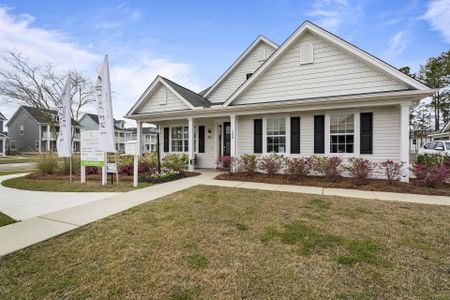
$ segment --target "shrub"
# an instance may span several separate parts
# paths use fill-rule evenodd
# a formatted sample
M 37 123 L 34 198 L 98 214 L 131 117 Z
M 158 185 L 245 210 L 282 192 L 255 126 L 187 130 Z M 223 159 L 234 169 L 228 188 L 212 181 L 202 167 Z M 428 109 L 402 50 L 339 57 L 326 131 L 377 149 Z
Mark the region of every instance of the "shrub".
M 241 172 L 245 173 L 249 175 L 256 173 L 258 166 L 258 157 L 254 154 L 242 154 L 238 163 L 239 163 L 239 172 Z
M 314 155 L 310 157 L 311 161 L 311 170 L 324 175 L 323 169 L 325 161 L 327 160 L 327 157 L 323 156 L 318 156 Z
M 72 174 L 80 174 L 80 160 L 79 156 L 73 156 L 72 159 Z M 60 172 L 65 175 L 69 175 L 70 173 L 70 159 L 68 158 L 64 158 L 63 163 L 61 167 Z
M 98 167 L 90 166 L 86 166 L 85 169 L 86 175 L 93 175 L 98 174 Z
M 426 153 L 428 154 L 424 154 L 418 155 L 418 156 L 416 160 L 416 164 L 426 166 L 437 166 L 442 165 L 448 160 L 448 156 L 446 154 L 442 154 L 436 153 L 430 154 Z
M 47 175 L 55 174 L 58 169 L 58 159 L 55 155 L 51 154 L 41 154 L 37 162 L 37 168 L 42 174 Z
M 350 160 L 349 158 L 349 163 L 346 167 L 351 176 L 352 180 L 354 184 L 359 185 L 366 184 L 368 178 L 371 174 L 375 168 L 376 164 L 366 159 L 358 158 L 351 158 Z
M 283 155 L 275 154 L 277 153 L 273 153 L 271 154 L 263 157 L 259 159 L 259 167 L 266 172 L 269 176 L 273 177 L 274 176 L 281 170 L 283 166 L 285 161 L 285 157 Z
M 308 176 L 313 166 L 313 162 L 311 158 L 292 158 L 288 160 L 287 161 L 287 174 L 292 177 L 298 179 L 304 178 L 304 177 Z
M 231 156 L 228 156 L 220 155 L 218 159 L 216 161 L 216 167 L 219 169 L 230 169 L 231 165 Z
M 419 184 L 428 187 L 436 187 L 445 183 L 450 177 L 450 168 L 446 164 L 440 165 L 428 165 L 414 164 L 411 170 L 416 177 Z
M 380 163 L 381 167 L 383 168 L 389 184 L 393 184 L 395 181 L 399 181 L 401 176 L 401 169 L 405 163 L 401 162 L 396 162 L 392 160 L 387 160 Z
M 185 154 L 170 154 L 168 155 L 167 155 L 163 158 L 162 167 L 166 169 L 167 170 L 177 173 L 183 173 L 186 165 L 187 165 L 188 161 L 188 156 Z
M 335 182 L 341 175 L 342 169 L 341 165 L 342 163 L 342 159 L 338 157 L 316 157 L 314 164 L 314 166 L 315 170 L 323 174 L 328 181 Z

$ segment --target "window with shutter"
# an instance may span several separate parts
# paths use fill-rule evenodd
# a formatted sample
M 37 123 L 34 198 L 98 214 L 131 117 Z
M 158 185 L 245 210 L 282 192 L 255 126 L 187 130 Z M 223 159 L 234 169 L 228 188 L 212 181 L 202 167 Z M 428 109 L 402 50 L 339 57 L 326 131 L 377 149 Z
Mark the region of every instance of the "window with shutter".
M 313 63 L 313 55 L 314 57 L 313 45 L 310 43 L 305 43 L 300 45 L 300 64 L 309 64 Z
M 254 153 L 262 153 L 263 147 L 263 130 L 262 119 L 255 119 L 254 122 Z
M 291 154 L 299 154 L 300 152 L 300 117 L 291 117 L 291 124 L 290 128 L 291 132 Z
M 163 146 L 164 152 L 169 152 L 169 143 L 170 139 L 168 138 L 170 138 L 169 129 L 168 127 L 165 127 L 163 131 L 164 139 Z
M 361 113 L 360 116 L 360 154 L 373 154 L 373 113 Z
M 205 153 L 205 126 L 199 126 L 198 129 L 198 133 L 199 139 L 198 143 L 199 153 Z
M 325 145 L 324 141 L 325 135 L 324 129 L 325 130 L 324 116 L 322 115 L 317 115 L 315 116 L 314 117 L 314 153 L 318 154 L 322 154 L 325 153 Z

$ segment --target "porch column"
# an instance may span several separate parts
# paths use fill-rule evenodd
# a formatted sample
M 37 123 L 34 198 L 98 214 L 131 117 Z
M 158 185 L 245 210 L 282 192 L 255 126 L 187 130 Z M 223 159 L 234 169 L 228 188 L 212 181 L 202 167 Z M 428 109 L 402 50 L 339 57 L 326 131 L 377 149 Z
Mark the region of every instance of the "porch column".
M 137 127 L 137 142 L 139 149 L 139 156 L 143 155 L 142 154 L 142 147 L 143 149 L 142 142 L 143 139 L 142 134 L 142 122 L 140 121 L 136 121 Z
M 400 105 L 400 159 L 404 164 L 401 171 L 401 182 L 409 182 L 409 112 L 410 104 L 406 103 Z
M 193 119 L 194 118 L 190 117 L 188 119 L 188 167 L 189 171 L 194 171 L 194 124 Z
M 2 155 L 5 156 L 6 156 L 6 143 L 7 139 L 2 139 Z
M 40 154 L 42 150 L 42 148 L 41 150 L 42 146 L 42 128 L 40 124 L 38 126 L 39 137 L 38 135 L 38 143 L 39 141 L 38 150 Z
M 232 157 L 236 157 L 236 116 L 235 114 L 231 114 L 230 117 L 230 156 Z
M 51 126 L 47 125 L 47 143 L 46 148 L 47 146 L 47 152 L 50 152 L 50 138 L 51 134 L 50 131 L 50 127 Z

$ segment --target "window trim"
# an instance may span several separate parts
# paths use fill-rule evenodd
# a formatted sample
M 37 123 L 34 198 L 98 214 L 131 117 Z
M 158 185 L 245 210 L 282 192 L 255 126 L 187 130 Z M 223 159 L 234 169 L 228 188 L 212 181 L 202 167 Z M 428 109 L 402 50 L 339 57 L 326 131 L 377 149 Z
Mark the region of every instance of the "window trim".
M 356 130 L 355 125 L 356 115 L 354 112 L 348 111 L 342 111 L 340 112 L 330 112 L 329 117 L 328 135 L 329 149 L 329 154 L 332 155 L 351 155 L 351 156 L 355 155 L 356 150 L 355 147 Z M 343 132 L 345 133 L 331 133 L 331 125 L 332 127 L 331 118 L 333 116 L 346 116 L 348 115 L 352 115 L 353 117 L 353 132 L 351 133 Z M 346 136 L 348 135 L 352 135 L 353 137 L 353 142 L 351 143 L 353 146 L 352 152 L 342 152 L 344 153 L 336 152 L 332 152 L 331 149 L 332 148 L 331 141 L 331 137 L 334 136 Z M 347 146 L 347 142 L 344 142 L 345 147 Z M 339 141 L 337 144 L 339 145 Z
M 188 125 L 178 124 L 176 124 L 171 126 L 167 126 L 169 129 L 169 152 L 165 152 L 168 153 L 181 154 L 185 154 L 189 152 L 190 151 L 173 151 L 172 146 L 172 129 L 180 127 L 184 128 L 185 126 L 189 131 Z M 194 124 L 194 153 L 197 153 L 198 145 L 198 138 L 197 140 L 198 132 L 198 124 Z M 189 133 L 188 131 L 187 140 L 189 144 Z M 183 144 L 183 149 L 185 149 L 184 145 L 184 141 Z M 207 125 L 204 125 L 206 130 Z M 205 152 L 206 154 L 206 149 Z
M 339 109 L 326 111 L 323 113 L 325 116 L 325 151 L 323 155 L 330 156 L 337 156 L 345 158 L 358 157 L 365 156 L 369 156 L 371 155 L 360 154 L 360 113 L 365 112 L 373 112 L 370 110 L 362 110 L 358 108 L 353 109 Z M 331 153 L 330 133 L 331 127 L 330 128 L 331 119 L 331 115 L 336 114 L 340 114 L 340 113 L 344 114 L 348 113 L 352 113 L 354 116 L 354 133 L 353 131 L 354 138 L 353 145 L 354 143 L 353 149 L 353 153 Z
M 16 150 L 16 140 L 11 140 L 9 144 L 10 151 L 11 150 Z
M 20 135 L 24 135 L 24 125 L 20 125 L 19 130 Z
M 287 156 L 290 155 L 290 120 L 291 116 L 290 114 L 273 114 L 269 115 L 264 115 L 261 117 L 257 117 L 262 119 L 262 127 L 263 125 L 262 132 L 263 143 L 262 145 L 263 149 L 261 154 L 264 155 L 275 153 L 285 155 Z M 272 119 L 275 118 L 284 118 L 285 120 L 285 152 L 268 152 L 267 149 L 267 121 L 268 119 Z M 293 116 L 298 116 L 296 115 L 291 115 Z

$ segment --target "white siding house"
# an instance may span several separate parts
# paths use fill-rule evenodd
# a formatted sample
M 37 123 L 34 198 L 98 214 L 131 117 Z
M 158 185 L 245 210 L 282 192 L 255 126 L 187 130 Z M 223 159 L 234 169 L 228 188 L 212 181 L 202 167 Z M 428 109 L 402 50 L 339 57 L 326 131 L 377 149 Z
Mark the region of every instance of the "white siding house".
M 265 154 L 275 152 L 290 156 L 305 156 L 316 155 L 339 156 L 344 158 L 361 157 L 376 161 L 391 159 L 409 162 L 409 108 L 434 92 L 426 86 L 400 72 L 391 66 L 310 22 L 305 22 L 280 46 L 260 35 L 207 90 L 196 93 L 159 75 L 130 110 L 125 118 L 136 120 L 139 129 L 144 122 L 159 126 L 162 155 L 172 153 L 188 153 L 192 163 L 196 157 L 200 168 L 214 168 L 216 159 L 221 155 L 239 156 L 245 153 Z M 403 181 L 409 180 L 409 172 L 406 166 L 401 177 Z M 195 167 L 190 163 L 190 170 Z

